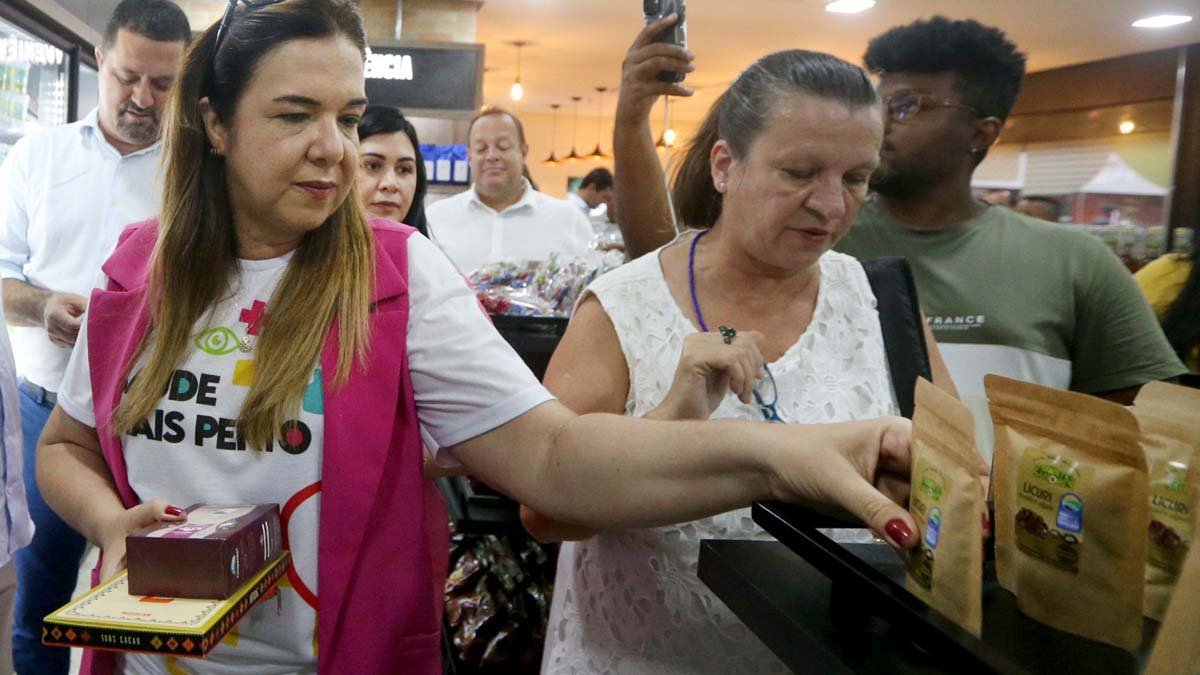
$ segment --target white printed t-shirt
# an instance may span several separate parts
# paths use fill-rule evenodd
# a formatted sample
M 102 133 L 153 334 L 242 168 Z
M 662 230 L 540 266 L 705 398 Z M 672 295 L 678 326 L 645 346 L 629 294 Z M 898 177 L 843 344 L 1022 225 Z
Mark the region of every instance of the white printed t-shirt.
M 242 353 L 237 345 L 248 332 L 254 341 L 255 328 L 291 256 L 261 261 L 239 260 L 239 272 L 229 297 L 221 301 L 193 339 L 193 347 L 172 378 L 167 394 L 145 424 L 122 438 L 130 485 L 143 501 L 159 497 L 182 507 L 197 503 L 275 503 L 290 514 L 285 522 L 295 570 L 281 583 L 279 595 L 252 610 L 203 662 L 148 655 L 126 655 L 125 668 L 130 675 L 181 673 L 224 675 L 249 672 L 268 674 L 316 672 L 317 552 L 323 434 L 323 372 L 317 366 L 298 413 L 266 453 L 245 448 L 236 431 L 236 421 L 253 373 L 253 353 Z M 431 449 L 452 446 L 496 427 L 552 398 L 492 327 L 454 267 L 431 242 L 415 234 L 409 238 L 410 323 L 407 345 L 418 414 Z M 95 422 L 89 373 L 85 322 L 60 392 L 59 404 L 68 415 L 94 428 Z

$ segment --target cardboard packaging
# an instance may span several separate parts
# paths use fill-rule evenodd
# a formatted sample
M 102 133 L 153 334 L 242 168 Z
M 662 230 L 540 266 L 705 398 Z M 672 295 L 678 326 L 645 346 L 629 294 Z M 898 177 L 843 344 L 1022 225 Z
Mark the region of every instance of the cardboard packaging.
M 45 645 L 74 647 L 202 658 L 210 652 L 247 612 L 262 600 L 272 596 L 276 585 L 289 568 L 290 556 L 287 551 L 279 551 L 271 562 L 226 600 L 181 599 L 134 595 L 129 593 L 127 572 L 123 572 L 47 616 L 43 622 L 42 640 Z
M 187 520 L 179 523 L 159 523 L 129 535 L 126 541 L 130 594 L 176 598 L 227 599 L 279 555 L 283 547 L 278 505 L 266 505 L 193 505 L 187 509 Z

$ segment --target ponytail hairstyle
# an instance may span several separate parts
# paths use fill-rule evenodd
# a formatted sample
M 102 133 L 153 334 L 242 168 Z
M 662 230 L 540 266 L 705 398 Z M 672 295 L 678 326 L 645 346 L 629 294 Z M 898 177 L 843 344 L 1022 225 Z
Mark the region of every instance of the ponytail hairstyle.
M 723 139 L 728 143 L 735 158 L 744 157 L 757 137 L 762 133 L 778 105 L 788 96 L 800 94 L 841 102 L 852 109 L 878 105 L 880 100 L 868 76 L 861 68 L 828 54 L 803 50 L 787 50 L 767 55 L 746 69 L 710 108 L 698 132 L 686 147 L 683 159 L 674 177 L 672 195 L 681 222 L 691 227 L 708 228 L 716 223 L 722 208 L 722 195 L 713 184 L 710 154 L 717 141 Z
M 131 382 L 112 418 L 113 433 L 129 433 L 153 412 L 168 385 L 169 377 L 194 346 L 194 330 L 226 294 L 237 269 L 237 241 L 223 158 L 213 156 L 198 102 L 207 96 L 218 118 L 229 125 L 258 65 L 267 54 L 290 40 L 345 37 L 365 55 L 366 42 L 361 19 L 352 0 L 288 0 L 268 6 L 237 9 L 229 19 L 218 50 L 216 23 L 192 43 L 165 112 L 162 209 L 146 288 L 152 324 L 126 369 L 127 377 L 141 356 L 146 355 L 146 364 Z M 350 189 L 349 196 L 320 227 L 304 235 L 268 305 L 256 347 L 254 378 L 238 419 L 238 431 L 250 447 L 264 448 L 279 435 L 283 422 L 296 414 L 332 325 L 339 327 L 336 372 L 325 375 L 335 387 L 347 383 L 353 365 L 363 366 L 368 358 L 369 308 L 374 277 L 374 242 L 365 213 Z

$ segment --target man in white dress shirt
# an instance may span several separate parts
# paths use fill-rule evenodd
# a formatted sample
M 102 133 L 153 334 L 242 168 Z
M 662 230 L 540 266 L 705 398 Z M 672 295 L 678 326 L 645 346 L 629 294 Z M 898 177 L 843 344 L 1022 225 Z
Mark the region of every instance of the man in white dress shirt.
M 156 215 L 159 208 L 158 160 L 161 113 L 177 73 L 191 31 L 185 13 L 167 0 L 123 0 L 114 10 L 96 57 L 99 64 L 99 108 L 78 122 L 33 133 L 16 144 L 0 168 L 0 276 L 3 280 L 4 313 L 10 326 L 20 383 L 20 413 L 24 436 L 24 482 L 36 531 L 32 544 L 16 554 L 18 580 L 13 652 L 17 672 L 44 675 L 65 675 L 69 667 L 69 650 L 41 646 L 41 618 L 71 598 L 85 540 L 64 523 L 42 500 L 36 485 L 34 458 L 37 440 L 51 410 L 98 271 L 124 226 Z
M 614 179 L 610 169 L 601 167 L 592 170 L 583 178 L 577 190 L 566 195 L 567 201 L 573 204 L 587 216 L 595 234 L 604 237 L 611 235 L 620 236 L 615 221 L 613 210 Z
M 459 195 L 431 204 L 426 212 L 431 236 L 463 273 L 469 274 L 487 264 L 502 261 L 545 260 L 552 253 L 569 256 L 583 255 L 588 249 L 594 233 L 586 216 L 566 201 L 550 197 L 534 190 L 523 174 L 528 148 L 519 118 L 499 108 L 490 108 L 473 118 L 468 135 L 469 161 L 473 182 L 472 187 Z
M 592 170 L 583 178 L 578 188 L 575 192 L 568 193 L 566 200 L 576 205 L 585 215 L 591 215 L 603 204 L 610 212 L 614 186 L 614 179 L 612 173 L 607 168 L 601 167 Z

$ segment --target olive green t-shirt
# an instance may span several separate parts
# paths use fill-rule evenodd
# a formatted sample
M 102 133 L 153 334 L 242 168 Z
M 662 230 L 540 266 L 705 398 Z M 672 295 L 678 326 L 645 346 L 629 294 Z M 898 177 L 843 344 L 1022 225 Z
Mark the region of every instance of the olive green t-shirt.
M 959 393 L 978 415 L 986 412 L 983 375 L 993 373 L 1053 387 L 1095 394 L 1179 376 L 1187 371 L 1168 343 L 1148 303 L 1121 262 L 1099 239 L 1067 228 L 1028 217 L 1003 207 L 992 206 L 971 220 L 937 231 L 915 231 L 885 212 L 873 199 L 862 206 L 853 228 L 835 248 L 861 259 L 885 256 L 906 257 L 913 269 L 921 305 Z

